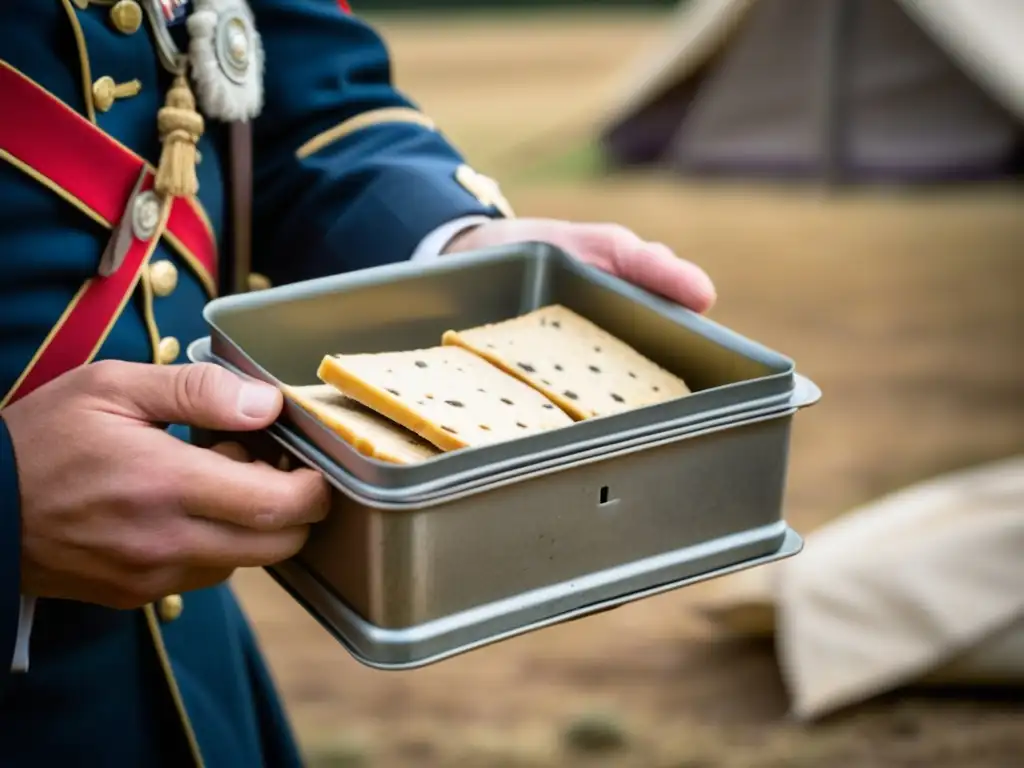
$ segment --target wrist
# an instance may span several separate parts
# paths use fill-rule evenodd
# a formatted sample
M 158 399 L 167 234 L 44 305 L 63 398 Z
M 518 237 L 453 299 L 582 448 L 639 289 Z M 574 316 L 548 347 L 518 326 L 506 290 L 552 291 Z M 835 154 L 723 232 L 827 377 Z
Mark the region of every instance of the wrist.
M 456 253 L 470 249 L 472 244 L 471 237 L 483 224 L 477 223 L 460 230 L 450 238 L 440 251 L 441 255 Z

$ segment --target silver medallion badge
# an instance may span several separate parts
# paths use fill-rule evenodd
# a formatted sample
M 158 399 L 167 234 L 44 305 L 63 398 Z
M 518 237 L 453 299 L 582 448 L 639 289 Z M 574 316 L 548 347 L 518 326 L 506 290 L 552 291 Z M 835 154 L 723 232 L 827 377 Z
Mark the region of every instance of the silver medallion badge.
M 189 62 L 200 110 L 209 117 L 225 121 L 245 121 L 256 117 L 262 108 L 264 55 L 261 40 L 256 30 L 253 15 L 245 0 L 193 0 L 193 11 L 186 21 L 190 39 Z

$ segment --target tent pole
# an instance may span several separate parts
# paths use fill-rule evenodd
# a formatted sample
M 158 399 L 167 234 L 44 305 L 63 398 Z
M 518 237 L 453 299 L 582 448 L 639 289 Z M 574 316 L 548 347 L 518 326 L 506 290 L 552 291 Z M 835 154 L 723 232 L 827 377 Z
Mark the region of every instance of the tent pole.
M 830 0 L 827 18 L 828 28 L 824 40 L 827 47 L 822 84 L 823 122 L 821 175 L 827 189 L 834 191 L 846 182 L 845 151 L 848 124 L 848 84 L 846 75 L 850 70 L 851 48 L 859 0 Z

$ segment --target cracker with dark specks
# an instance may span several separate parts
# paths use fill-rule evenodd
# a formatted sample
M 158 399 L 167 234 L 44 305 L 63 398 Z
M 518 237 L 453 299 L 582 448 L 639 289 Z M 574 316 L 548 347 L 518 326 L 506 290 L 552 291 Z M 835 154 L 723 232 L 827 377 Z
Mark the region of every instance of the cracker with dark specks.
M 328 355 L 321 362 L 317 373 L 320 379 L 358 402 L 416 434 L 444 451 L 513 439 L 573 424 L 573 419 L 538 391 L 471 352 L 460 347 L 437 346 L 429 349 L 376 353 Z
M 284 394 L 361 454 L 378 460 L 396 464 L 414 464 L 441 454 L 440 450 L 417 435 L 346 396 L 329 384 L 285 388 Z
M 443 335 L 442 344 L 467 349 L 538 390 L 577 420 L 604 416 L 671 400 L 690 394 L 690 390 L 683 380 L 653 362 L 613 335 L 561 305 L 551 305 L 509 320 L 459 331 L 450 330 Z

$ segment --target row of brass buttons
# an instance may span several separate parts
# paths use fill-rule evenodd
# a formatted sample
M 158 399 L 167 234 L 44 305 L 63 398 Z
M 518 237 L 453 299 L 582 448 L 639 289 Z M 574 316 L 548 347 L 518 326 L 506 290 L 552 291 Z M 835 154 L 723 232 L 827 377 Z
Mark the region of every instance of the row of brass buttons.
M 92 102 L 97 111 L 106 112 L 111 109 L 116 100 L 136 96 L 141 90 L 141 81 L 133 80 L 123 83 L 117 83 L 111 76 L 102 76 L 93 83 L 91 90 Z M 110 8 L 109 17 L 112 24 L 121 34 L 130 35 L 140 30 L 144 17 L 143 11 L 137 0 L 117 0 Z M 76 0 L 76 5 L 83 10 L 88 7 L 90 0 Z
M 117 99 L 138 95 L 142 84 L 137 80 L 117 84 L 110 76 L 102 76 L 93 83 L 92 94 L 95 108 L 102 112 L 108 111 Z M 132 35 L 141 28 L 144 15 L 141 7 L 136 0 L 119 0 L 110 7 L 109 17 L 112 24 L 121 34 Z M 161 259 L 148 266 L 149 281 L 155 297 L 164 298 L 170 296 L 177 287 L 179 276 L 177 267 L 169 260 Z M 157 611 L 161 621 L 172 622 L 180 616 L 184 607 L 183 597 L 172 593 L 157 602 Z M 174 363 L 180 355 L 180 342 L 173 335 L 160 338 L 157 351 L 157 362 L 166 365 Z M 250 290 L 259 290 L 271 286 L 263 275 L 253 274 L 250 278 Z M 81 8 L 88 6 L 88 0 L 77 0 L 76 4 Z
M 134 34 L 141 26 L 144 15 L 142 9 L 137 0 L 117 0 L 111 3 L 104 0 L 72 0 L 73 4 L 80 10 L 86 10 L 90 4 L 107 4 L 111 5 L 109 16 L 112 23 L 119 32 L 128 35 Z
M 137 79 L 120 85 L 107 75 L 97 79 L 91 88 L 95 109 L 104 112 L 108 111 L 117 99 L 137 95 L 141 89 L 141 84 Z M 109 17 L 114 27 L 124 35 L 132 35 L 140 29 L 143 19 L 143 11 L 136 0 L 119 0 L 110 7 Z M 155 296 L 166 297 L 173 293 L 178 283 L 178 271 L 174 264 L 167 260 L 159 260 L 148 267 L 150 283 Z M 165 622 L 175 621 L 183 613 L 184 603 L 182 595 L 172 594 L 160 599 L 156 606 L 159 618 Z M 173 363 L 180 355 L 180 344 L 176 338 L 168 336 L 160 340 L 157 352 L 158 362 L 165 364 Z M 84 11 L 89 5 L 91 0 L 73 0 L 76 6 Z

